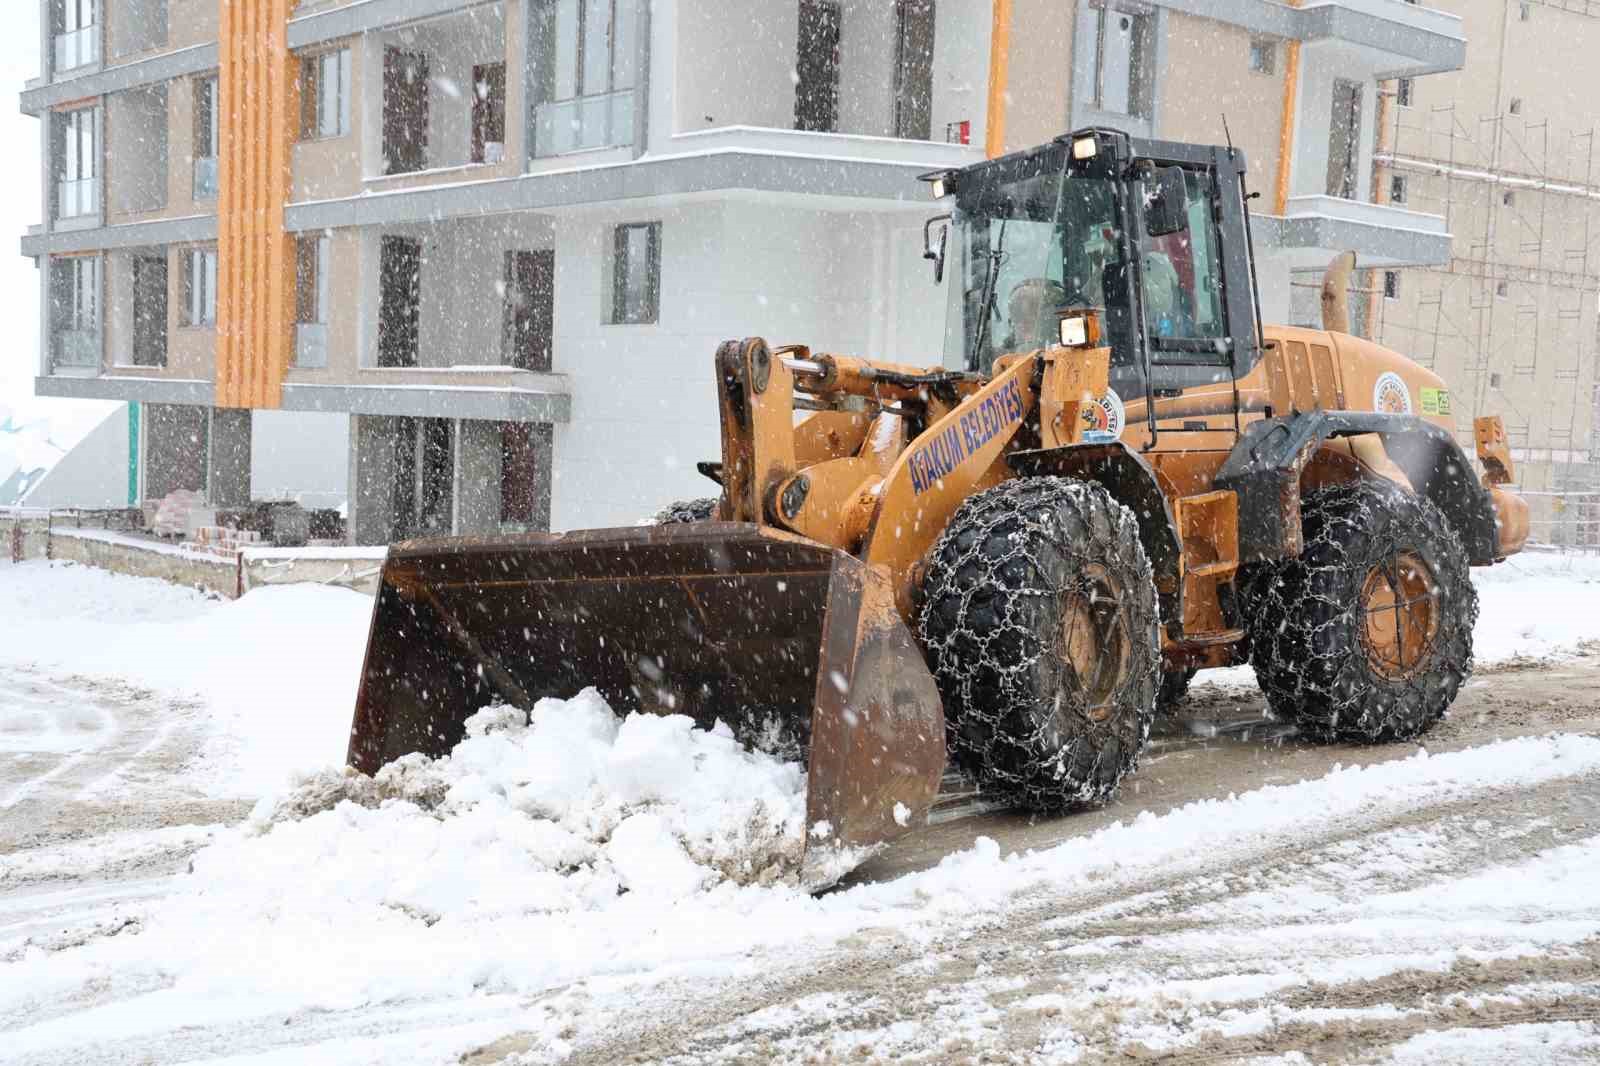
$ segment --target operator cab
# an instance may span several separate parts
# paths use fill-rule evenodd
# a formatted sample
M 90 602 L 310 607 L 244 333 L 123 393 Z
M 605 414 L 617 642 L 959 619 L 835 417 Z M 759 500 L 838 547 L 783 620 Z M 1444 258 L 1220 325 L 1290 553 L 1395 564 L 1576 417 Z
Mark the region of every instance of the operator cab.
M 1125 401 L 1243 376 L 1260 357 L 1258 320 L 1243 191 L 1244 157 L 1237 150 L 1134 139 L 1118 131 L 1088 128 L 1032 150 L 929 176 L 935 195 L 954 199 L 949 221 L 927 249 L 940 277 L 946 265 L 952 271 L 944 363 L 952 369 L 986 371 L 1000 355 L 1054 346 L 1062 312 L 1090 307 L 1100 311 L 1111 356 L 1111 387 Z

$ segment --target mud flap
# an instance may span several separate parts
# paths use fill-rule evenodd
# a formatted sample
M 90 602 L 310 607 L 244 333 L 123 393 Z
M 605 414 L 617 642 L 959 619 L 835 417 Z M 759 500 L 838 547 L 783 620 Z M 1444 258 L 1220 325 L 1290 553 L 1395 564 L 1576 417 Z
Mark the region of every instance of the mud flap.
M 686 714 L 706 729 L 721 720 L 748 746 L 804 761 L 808 770 L 806 882 L 816 888 L 832 882 L 887 840 L 926 822 L 945 764 L 943 715 L 935 683 L 913 638 L 895 609 L 893 590 L 883 573 L 834 548 L 753 525 L 705 522 L 670 526 L 408 542 L 391 548 L 376 599 L 348 751 L 349 765 L 368 773 L 410 751 L 443 756 L 463 737 L 466 718 L 487 705 L 502 703 L 529 709 L 542 697 L 569 698 L 586 686 L 595 686 L 616 710 Z

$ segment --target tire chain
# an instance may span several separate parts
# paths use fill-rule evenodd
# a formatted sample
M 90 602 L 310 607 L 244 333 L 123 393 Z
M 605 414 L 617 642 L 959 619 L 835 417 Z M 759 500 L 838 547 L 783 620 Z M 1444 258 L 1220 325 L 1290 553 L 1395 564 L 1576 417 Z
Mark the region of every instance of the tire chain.
M 1133 770 L 1150 730 L 1159 678 L 1156 593 L 1134 515 L 1096 484 L 1054 477 L 1012 480 L 964 501 L 935 546 L 917 605 L 918 631 L 946 708 L 947 735 L 954 760 L 976 776 L 982 789 L 996 798 L 1035 810 L 1055 810 L 1109 799 L 1124 775 Z M 1098 724 L 1089 718 L 1082 693 L 1070 690 L 1070 667 L 1049 653 L 1058 600 L 1074 584 L 1083 589 L 1087 564 L 1103 565 L 1122 585 L 1131 669 L 1114 698 L 1116 705 L 1109 720 Z
M 1464 548 L 1442 513 L 1428 500 L 1388 485 L 1364 482 L 1312 490 L 1302 501 L 1305 548 L 1299 557 L 1274 566 L 1254 567 L 1242 584 L 1250 623 L 1251 657 L 1259 684 L 1275 714 L 1294 721 L 1314 739 L 1373 743 L 1413 738 L 1430 728 L 1443 714 L 1472 670 L 1471 638 L 1478 605 Z M 1360 591 L 1372 567 L 1403 552 L 1421 554 L 1434 574 L 1434 609 L 1439 625 L 1426 661 L 1409 678 L 1385 679 L 1373 676 L 1361 638 Z

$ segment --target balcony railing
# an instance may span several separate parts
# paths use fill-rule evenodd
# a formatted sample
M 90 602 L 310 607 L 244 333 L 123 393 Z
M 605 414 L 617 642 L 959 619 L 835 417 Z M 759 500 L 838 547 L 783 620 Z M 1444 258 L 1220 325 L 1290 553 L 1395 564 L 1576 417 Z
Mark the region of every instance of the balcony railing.
M 626 145 L 632 143 L 634 119 L 634 89 L 625 89 L 606 94 L 600 94 L 540 104 L 536 110 L 535 155 L 550 156 L 582 150 Z
M 327 325 L 320 323 L 299 323 L 296 328 L 296 356 L 294 365 L 298 368 L 320 369 L 327 367 Z
M 193 197 L 196 201 L 213 200 L 218 199 L 218 158 L 208 157 L 196 158 L 193 163 Z
M 100 61 L 100 37 L 98 25 L 90 25 L 76 30 L 55 35 L 54 42 L 54 71 L 66 71 Z
M 57 183 L 57 217 L 62 219 L 82 217 L 97 214 L 99 210 L 99 182 L 95 177 L 75 180 L 62 180 Z
M 91 329 L 65 330 L 56 331 L 54 365 L 58 367 L 98 369 L 101 359 L 100 331 Z

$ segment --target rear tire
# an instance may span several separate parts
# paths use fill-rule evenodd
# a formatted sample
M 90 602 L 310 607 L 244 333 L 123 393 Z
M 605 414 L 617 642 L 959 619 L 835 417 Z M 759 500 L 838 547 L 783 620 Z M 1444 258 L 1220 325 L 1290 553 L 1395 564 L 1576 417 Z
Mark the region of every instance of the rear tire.
M 1301 504 L 1305 550 L 1265 581 L 1251 622 L 1252 657 L 1259 683 L 1273 711 L 1316 739 L 1367 743 L 1412 739 L 1422 734 L 1441 717 L 1472 670 L 1472 633 L 1478 605 L 1464 548 L 1442 514 L 1430 501 L 1387 484 L 1363 483 L 1327 487 L 1308 494 Z
M 713 520 L 720 500 L 716 496 L 685 501 L 676 501 L 657 513 L 654 518 L 654 524 L 659 525 L 679 524 Z
M 988 794 L 1031 810 L 1050 811 L 1107 800 L 1136 763 L 1153 721 L 1159 672 L 1156 593 L 1134 515 L 1098 485 L 1061 478 L 1013 480 L 969 498 L 956 512 L 934 549 L 922 587 L 919 629 L 944 704 L 950 755 Z

